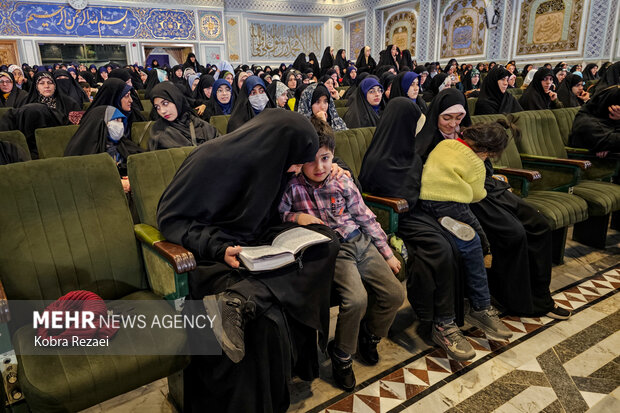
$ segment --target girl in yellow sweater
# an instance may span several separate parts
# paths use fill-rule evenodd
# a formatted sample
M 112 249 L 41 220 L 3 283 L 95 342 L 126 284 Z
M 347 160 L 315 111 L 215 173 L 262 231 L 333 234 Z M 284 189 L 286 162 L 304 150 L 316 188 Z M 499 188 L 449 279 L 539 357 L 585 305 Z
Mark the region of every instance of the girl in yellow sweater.
M 484 160 L 488 157 L 499 156 L 507 146 L 508 136 L 503 126 L 496 122 L 473 125 L 463 130 L 459 138 L 442 140 L 429 155 L 422 172 L 420 197 L 422 210 L 435 217 L 453 235 L 455 243 L 460 252 L 465 267 L 467 287 L 471 308 L 466 320 L 471 324 L 476 325 L 495 338 L 507 339 L 513 334 L 499 319 L 497 310 L 491 305 L 485 263 L 485 255 L 490 262 L 490 246 L 482 227 L 469 207 L 469 203 L 478 202 L 487 196 L 484 188 L 485 174 Z M 450 108 L 453 112 L 461 108 Z

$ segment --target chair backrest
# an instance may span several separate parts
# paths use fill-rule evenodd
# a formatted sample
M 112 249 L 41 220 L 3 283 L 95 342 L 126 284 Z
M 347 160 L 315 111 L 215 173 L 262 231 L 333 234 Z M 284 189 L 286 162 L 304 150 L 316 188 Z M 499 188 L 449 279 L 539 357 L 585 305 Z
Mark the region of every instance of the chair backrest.
M 518 149 L 512 136 L 507 147 L 499 159 L 492 160 L 494 166 L 499 167 L 522 168 L 522 164 Z M 496 121 L 499 119 L 506 119 L 505 114 L 492 114 L 488 115 L 482 115 L 472 116 L 471 119 L 473 124 L 492 122 Z M 509 135 L 512 135 L 510 132 Z
M 17 130 L 11 131 L 0 131 L 0 141 L 4 141 L 12 143 L 17 145 L 23 149 L 26 156 L 29 161 L 31 158 L 30 153 L 26 139 L 24 135 L 21 131 Z
M 148 143 L 151 137 L 151 131 L 155 121 L 147 121 L 145 122 L 133 122 L 131 129 L 131 140 L 139 145 L 144 149 L 148 149 Z
M 568 146 L 568 139 L 571 132 L 575 116 L 580 109 L 580 107 L 573 107 L 569 108 L 565 108 L 557 109 L 552 110 L 557 122 L 564 145 Z
M 88 102 L 84 102 L 82 105 L 83 110 L 85 111 L 91 106 L 92 102 L 90 101 Z
M 336 110 L 338 114 L 341 118 L 346 114 L 349 109 L 349 107 L 343 106 L 341 107 L 336 107 Z
M 63 126 L 35 129 L 35 138 L 40 160 L 43 159 L 57 157 L 63 157 L 66 148 L 71 139 L 79 127 L 79 125 L 66 125 L 68 126 Z
M 56 299 L 70 291 L 82 289 L 92 291 L 106 299 L 115 299 L 146 287 L 146 279 L 134 234 L 132 218 L 115 163 L 108 153 L 94 155 L 50 159 L 6 165 L 0 168 L 0 229 L 0 277 L 9 299 Z
M 514 87 L 516 88 L 510 88 L 506 91 L 516 97 L 517 99 L 523 94 L 524 90 L 519 87 Z
M 141 100 L 145 99 L 145 95 L 146 91 L 145 89 L 140 89 L 136 91 L 138 92 L 137 93 Z
M 0 117 L 4 116 L 9 110 L 14 109 L 11 107 L 1 107 L 0 110 Z
M 335 107 L 337 108 L 342 107 L 346 107 L 348 100 L 346 99 L 337 99 L 339 100 L 334 100 Z
M 470 115 L 474 115 L 475 111 L 476 101 L 477 103 L 478 98 L 474 97 L 475 98 L 467 98 L 468 110 Z
M 157 228 L 157 223 L 156 214 L 158 202 L 165 189 L 169 185 L 177 170 L 194 147 L 182 147 L 137 154 L 133 155 L 128 158 L 128 175 L 131 183 L 133 199 L 141 222 Z
M 359 176 L 364 156 L 367 149 L 371 142 L 376 128 L 374 127 L 366 127 L 334 132 L 336 144 L 335 151 L 335 156 L 343 160 L 351 169 L 355 177 Z
M 153 107 L 153 105 L 151 101 L 150 100 L 146 100 L 142 99 L 140 100 L 145 112 L 146 112 L 150 113 Z
M 556 119 L 551 110 L 534 110 L 520 112 L 515 115 L 517 119 L 516 123 L 521 131 L 521 138 L 517 144 L 519 151 L 526 154 L 548 156 L 563 158 L 567 157 Z
M 227 132 L 227 127 L 230 116 L 231 115 L 214 115 L 216 116 L 211 116 L 210 119 L 209 123 L 213 126 L 219 131 L 221 135 L 225 135 Z

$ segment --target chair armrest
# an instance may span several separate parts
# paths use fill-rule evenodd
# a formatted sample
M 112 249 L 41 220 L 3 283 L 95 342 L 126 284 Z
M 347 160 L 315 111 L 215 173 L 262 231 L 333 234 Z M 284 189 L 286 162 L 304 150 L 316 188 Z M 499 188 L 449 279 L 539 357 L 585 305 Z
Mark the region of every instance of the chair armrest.
M 0 323 L 8 323 L 11 319 L 10 315 L 10 311 L 7 297 L 2 283 L 0 280 Z
M 547 163 L 565 165 L 578 167 L 582 170 L 589 169 L 592 165 L 590 161 L 586 160 L 569 159 L 535 155 L 525 154 L 520 154 L 520 156 L 523 160 Z
M 578 155 L 594 159 L 601 159 L 620 160 L 620 153 L 610 152 L 606 157 L 602 158 L 597 157 L 595 153 L 585 148 L 565 147 L 566 152 L 570 155 Z
M 494 171 L 502 174 L 516 176 L 524 178 L 529 182 L 533 182 L 533 181 L 541 179 L 542 177 L 540 172 L 532 170 L 513 168 L 494 168 Z
M 409 211 L 408 203 L 405 199 L 399 198 L 387 197 L 383 197 L 371 195 L 364 193 L 362 198 L 366 201 L 371 202 L 389 207 L 393 209 L 397 213 L 401 213 Z
M 196 261 L 192 253 L 183 247 L 179 245 L 166 241 L 162 234 L 155 228 L 146 224 L 138 224 L 134 226 L 135 235 L 141 242 L 150 246 L 162 256 L 172 267 L 176 273 L 181 274 L 196 269 Z

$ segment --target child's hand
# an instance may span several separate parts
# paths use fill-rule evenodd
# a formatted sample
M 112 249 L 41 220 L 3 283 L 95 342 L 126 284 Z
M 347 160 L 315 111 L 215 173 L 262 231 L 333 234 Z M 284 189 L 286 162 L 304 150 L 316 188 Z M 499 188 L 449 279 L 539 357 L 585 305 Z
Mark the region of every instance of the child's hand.
M 129 193 L 131 190 L 130 184 L 129 180 L 127 176 L 125 176 L 121 178 L 121 182 L 125 193 Z
M 492 267 L 492 255 L 490 254 L 488 254 L 484 256 L 484 264 L 487 269 Z
M 398 274 L 401 268 L 401 264 L 399 260 L 394 256 L 392 256 L 392 257 L 386 260 L 389 266 L 393 272 L 394 274 Z
M 303 226 L 313 224 L 320 224 L 325 225 L 323 221 L 320 219 L 312 215 L 304 213 L 300 213 L 297 219 L 298 224 Z
M 333 163 L 332 165 L 331 174 L 337 179 L 339 179 L 344 173 L 347 177 L 351 178 L 351 173 L 348 171 L 340 167 L 337 163 Z
M 225 253 L 224 260 L 226 264 L 233 268 L 239 268 L 240 264 L 239 260 L 237 259 L 237 255 L 242 251 L 242 247 L 240 246 L 236 246 L 232 247 L 232 246 L 226 248 Z

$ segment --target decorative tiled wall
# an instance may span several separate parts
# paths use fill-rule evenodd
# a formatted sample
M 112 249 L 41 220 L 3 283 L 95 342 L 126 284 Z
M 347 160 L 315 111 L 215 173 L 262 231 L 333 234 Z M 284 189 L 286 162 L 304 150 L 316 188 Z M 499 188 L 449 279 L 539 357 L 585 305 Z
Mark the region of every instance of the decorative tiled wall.
M 224 31 L 223 13 L 219 11 L 211 11 L 207 12 L 203 11 L 198 11 L 198 22 L 200 34 L 200 39 L 204 41 L 223 41 L 224 37 L 223 33 Z
M 349 48 L 348 53 L 349 59 L 353 60 L 357 58 L 361 49 L 366 45 L 365 32 L 366 21 L 364 18 L 361 19 L 349 21 Z
M 485 5 L 484 0 L 452 0 L 443 11 L 441 17 L 440 55 L 442 59 L 448 59 L 453 57 L 457 57 L 481 55 L 485 54 L 485 42 L 486 30 L 484 8 Z

